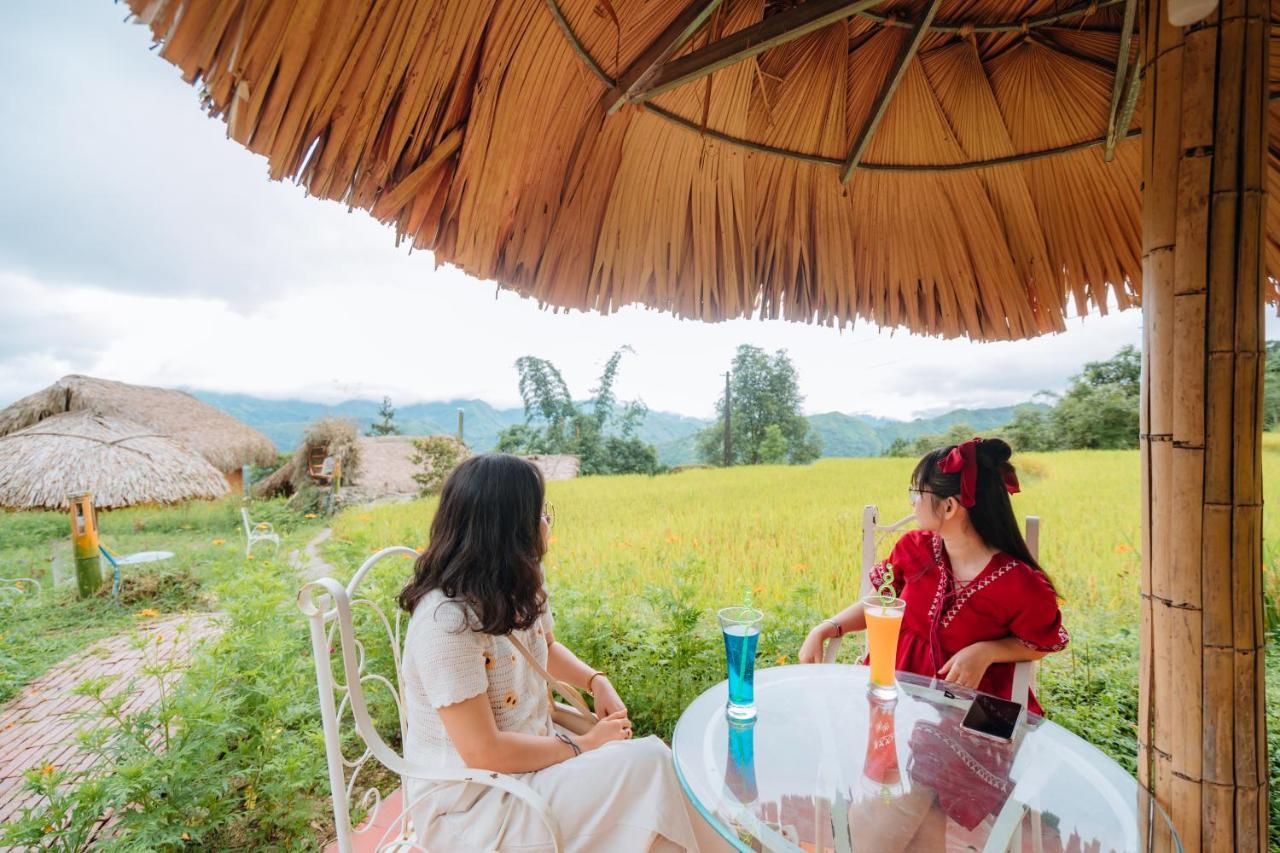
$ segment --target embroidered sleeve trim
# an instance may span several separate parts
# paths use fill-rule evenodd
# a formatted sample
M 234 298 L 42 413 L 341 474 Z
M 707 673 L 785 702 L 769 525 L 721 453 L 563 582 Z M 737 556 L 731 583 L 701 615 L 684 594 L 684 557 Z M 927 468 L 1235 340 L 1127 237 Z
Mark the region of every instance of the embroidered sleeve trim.
M 1035 651 L 1050 652 L 1055 652 L 1063 650 L 1069 643 L 1069 635 L 1067 631 L 1064 627 L 1060 626 L 1057 633 L 1056 642 L 1048 645 L 1043 645 L 1019 638 L 1019 642 L 1026 647 Z

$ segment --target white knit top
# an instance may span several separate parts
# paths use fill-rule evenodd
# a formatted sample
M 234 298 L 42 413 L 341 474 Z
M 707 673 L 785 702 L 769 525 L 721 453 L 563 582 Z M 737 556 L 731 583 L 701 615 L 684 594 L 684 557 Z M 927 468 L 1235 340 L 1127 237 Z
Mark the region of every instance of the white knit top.
M 516 650 L 507 637 L 477 633 L 470 628 L 476 621 L 467 606 L 434 589 L 418 603 L 406 629 L 403 665 L 408 726 L 404 753 L 409 760 L 435 767 L 464 766 L 436 710 L 486 692 L 498 730 L 540 735 L 553 733 L 545 681 Z M 538 662 L 545 668 L 548 648 L 547 635 L 554 627 L 549 605 L 531 630 L 514 632 Z

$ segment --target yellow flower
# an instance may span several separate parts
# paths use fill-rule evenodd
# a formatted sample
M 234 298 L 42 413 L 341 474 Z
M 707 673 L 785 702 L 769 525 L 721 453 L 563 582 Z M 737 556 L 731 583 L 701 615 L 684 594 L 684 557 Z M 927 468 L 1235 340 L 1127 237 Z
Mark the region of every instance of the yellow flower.
M 787 655 L 779 655 L 776 659 L 776 664 L 780 666 L 788 663 L 789 659 Z
M 303 518 L 310 519 L 314 519 L 318 516 L 317 515 L 316 513 L 306 513 Z
M 805 572 L 808 568 L 808 563 L 799 563 L 792 566 L 792 572 L 798 574 Z
M 188 832 L 184 832 L 180 835 L 181 840 L 188 841 L 190 840 L 190 836 Z
M 16 581 L 15 586 L 18 591 L 21 591 L 25 589 L 25 584 L 21 581 Z
M 371 516 L 368 514 L 361 514 L 357 516 L 357 520 L 363 522 L 367 522 L 371 521 Z
M 56 768 L 53 764 L 46 762 L 41 766 L 40 771 L 41 775 L 47 777 L 53 774 Z
M 1114 552 L 1118 554 L 1122 554 L 1131 552 L 1134 549 L 1126 543 L 1120 543 L 1114 547 Z
M 219 538 L 212 540 L 212 545 L 218 546 L 226 544 L 226 540 Z
M 138 616 L 140 618 L 153 618 L 158 616 L 159 612 L 152 608 L 145 608 L 139 611 Z
M 760 595 L 765 591 L 762 585 L 757 585 L 752 588 L 753 595 Z
M 669 533 L 666 538 L 667 544 L 673 544 L 679 541 L 679 536 L 673 533 Z
M 255 560 L 252 554 L 250 554 L 246 556 L 246 560 L 251 561 Z
M 257 529 L 266 529 L 269 527 L 269 523 L 261 522 L 256 525 Z
M 43 827 L 43 833 L 48 834 L 52 833 L 56 828 L 52 824 L 48 824 Z

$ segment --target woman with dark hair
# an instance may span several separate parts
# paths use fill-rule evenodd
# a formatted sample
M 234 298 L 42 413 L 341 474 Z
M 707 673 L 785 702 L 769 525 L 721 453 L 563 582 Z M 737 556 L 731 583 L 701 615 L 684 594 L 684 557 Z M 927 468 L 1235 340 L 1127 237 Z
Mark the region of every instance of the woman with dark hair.
M 490 453 L 465 460 L 447 477 L 432 525 L 430 545 L 415 563 L 414 576 L 400 594 L 399 603 L 411 615 L 405 637 L 404 674 L 407 719 L 406 758 L 435 767 L 469 767 L 516 775 L 543 796 L 561 829 L 567 850 L 699 851 L 694 826 L 665 745 L 655 736 L 633 741 L 626 707 L 604 673 L 592 669 L 556 640 L 541 567 L 553 518 L 544 501 L 544 482 L 536 466 L 516 456 Z M 426 850 L 550 850 L 549 835 L 537 815 L 502 791 L 477 784 L 434 789 L 430 783 L 410 781 L 407 794 L 419 844 Z M 562 730 L 553 723 L 546 682 L 538 670 L 592 694 L 599 721 L 581 736 Z
M 1019 489 L 1008 444 L 999 439 L 976 439 L 925 454 L 911 476 L 909 496 L 919 527 L 900 537 L 887 560 L 875 565 L 870 582 L 879 588 L 891 566 L 893 588 L 906 603 L 898 648 L 896 669 L 945 680 L 997 696 L 1011 698 L 1015 662 L 1037 660 L 1069 643 L 1052 581 L 1029 553 L 1008 497 Z M 862 602 L 854 604 L 811 629 L 798 655 L 802 663 L 820 663 L 827 639 L 867 628 Z M 1027 706 L 1033 713 L 1043 713 L 1034 695 Z

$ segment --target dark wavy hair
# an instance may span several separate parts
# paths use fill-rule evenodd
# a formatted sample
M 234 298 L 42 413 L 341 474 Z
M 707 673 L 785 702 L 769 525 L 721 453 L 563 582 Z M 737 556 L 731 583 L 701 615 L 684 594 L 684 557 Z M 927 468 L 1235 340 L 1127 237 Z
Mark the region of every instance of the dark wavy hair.
M 968 508 L 969 518 L 975 530 L 989 547 L 1009 555 L 1039 571 L 1048 579 L 1048 575 L 1031 555 L 1014 512 L 1002 475 L 1003 470 L 1010 465 L 1012 450 L 1002 439 L 983 439 L 976 448 L 977 471 L 974 506 Z M 961 473 L 942 473 L 937 467 L 957 445 L 949 445 L 924 454 L 911 475 L 912 488 L 932 492 L 936 499 L 958 496 L 960 492 Z
M 399 605 L 410 614 L 426 594 L 438 588 L 445 596 L 467 604 L 474 614 L 473 629 L 493 636 L 531 628 L 544 609 L 546 601 L 540 564 L 545 551 L 539 526 L 546 492 L 541 471 L 530 462 L 515 455 L 494 453 L 475 456 L 463 461 L 446 479 L 432 524 L 428 549 L 416 560 L 413 577 L 399 595 Z

